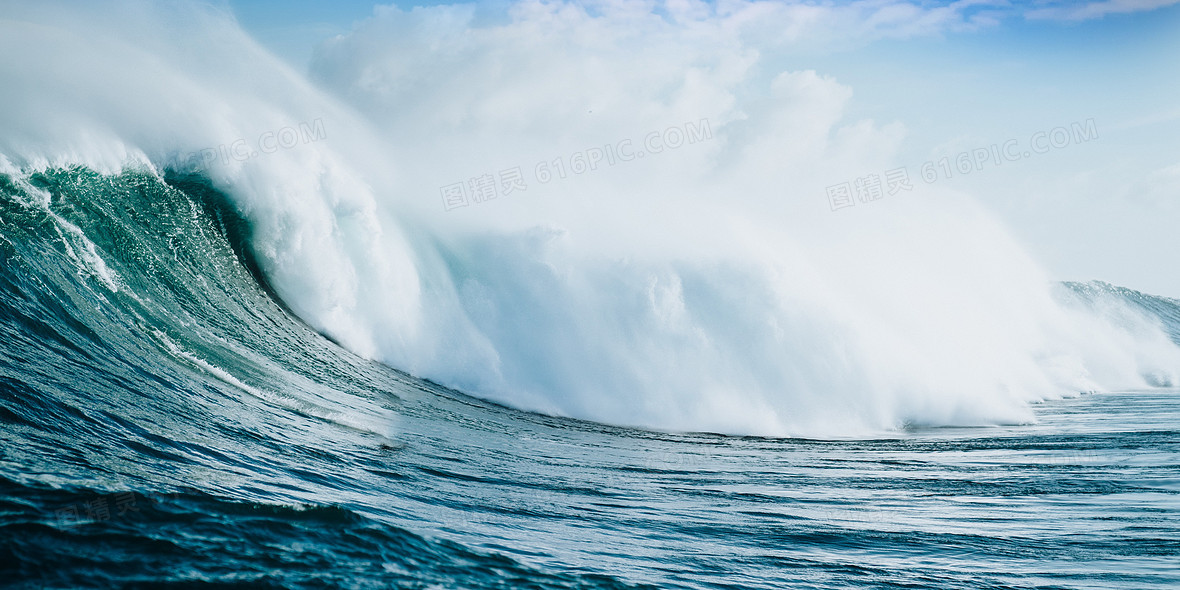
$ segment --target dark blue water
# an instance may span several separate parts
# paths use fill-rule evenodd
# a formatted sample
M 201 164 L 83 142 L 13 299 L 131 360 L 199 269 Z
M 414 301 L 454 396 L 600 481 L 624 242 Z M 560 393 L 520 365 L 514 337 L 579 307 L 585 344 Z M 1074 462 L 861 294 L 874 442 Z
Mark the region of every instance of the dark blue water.
M 384 588 L 1180 588 L 1180 390 L 1160 389 L 1087 395 L 1038 405 L 1038 424 L 968 429 L 915 429 L 868 440 L 809 440 L 647 432 L 524 413 L 480 401 L 354 356 L 311 330 L 283 309 L 251 262 L 248 226 L 203 179 L 129 172 L 113 178 L 76 168 L 0 179 L 0 585 L 21 588 L 135 587 Z M 1083 297 L 1119 297 L 1161 318 L 1175 339 L 1180 329 L 1177 303 L 1097 283 L 1069 287 Z

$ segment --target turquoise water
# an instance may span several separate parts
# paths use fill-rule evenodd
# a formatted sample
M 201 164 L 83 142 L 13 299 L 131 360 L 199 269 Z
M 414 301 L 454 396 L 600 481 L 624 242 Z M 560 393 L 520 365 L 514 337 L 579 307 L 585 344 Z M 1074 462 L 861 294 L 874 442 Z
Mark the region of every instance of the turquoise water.
M 0 581 L 17 588 L 192 586 L 411 588 L 1172 588 L 1180 586 L 1180 391 L 1165 388 L 1088 395 L 1036 405 L 1037 424 L 975 428 L 914 428 L 864 440 L 807 440 L 642 431 L 522 412 L 475 399 L 355 356 L 307 327 L 283 308 L 251 261 L 248 224 L 202 178 L 130 172 L 111 177 L 78 168 L 0 179 Z M 1160 318 L 1175 340 L 1180 331 L 1177 302 L 1095 283 L 1068 286 L 1081 297 L 1116 297 Z

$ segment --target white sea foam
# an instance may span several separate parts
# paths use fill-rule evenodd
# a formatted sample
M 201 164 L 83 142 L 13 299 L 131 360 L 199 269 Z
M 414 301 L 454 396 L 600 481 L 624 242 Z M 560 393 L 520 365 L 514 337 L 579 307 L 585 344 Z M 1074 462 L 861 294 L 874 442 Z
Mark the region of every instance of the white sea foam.
M 1180 351 L 1148 320 L 1122 307 L 1097 310 L 1053 296 L 1052 282 L 990 213 L 970 196 L 923 184 L 878 206 L 830 211 L 823 187 L 849 173 L 889 169 L 905 125 L 844 118 L 854 90 L 817 71 L 775 68 L 775 53 L 805 45 L 815 26 L 856 25 L 869 36 L 915 34 L 965 25 L 960 17 L 934 10 L 894 27 L 870 10 L 727 3 L 719 9 L 693 3 L 576 5 L 520 2 L 503 21 L 479 22 L 472 7 L 382 8 L 350 34 L 328 41 L 315 56 L 309 81 L 266 53 L 224 15 L 207 8 L 132 2 L 112 10 L 53 4 L 11 7 L 0 25 L 0 155 L 21 169 L 77 163 L 112 171 L 134 162 L 183 165 L 189 156 L 319 119 L 327 137 L 268 153 L 212 158 L 205 170 L 254 223 L 253 244 L 272 286 L 302 318 L 360 354 L 484 397 L 529 409 L 615 423 L 663 428 L 770 434 L 849 435 L 914 424 L 990 424 L 1031 420 L 1027 402 L 1084 391 L 1146 387 L 1145 375 L 1177 383 Z M 629 140 L 640 151 L 647 136 L 692 123 L 700 140 L 575 175 L 572 154 Z M 528 190 L 446 211 L 443 187 L 520 166 Z M 560 159 L 568 177 L 539 183 L 535 164 Z

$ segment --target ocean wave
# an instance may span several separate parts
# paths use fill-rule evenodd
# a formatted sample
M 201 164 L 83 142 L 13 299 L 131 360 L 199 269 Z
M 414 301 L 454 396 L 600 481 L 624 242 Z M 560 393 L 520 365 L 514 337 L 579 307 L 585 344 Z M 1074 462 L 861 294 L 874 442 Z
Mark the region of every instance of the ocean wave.
M 1030 421 L 1030 402 L 1083 392 L 1176 383 L 1180 353 L 1157 314 L 1114 297 L 1099 302 L 1059 296 L 1051 280 L 988 212 L 968 196 L 929 187 L 872 214 L 837 216 L 805 197 L 823 160 L 879 165 L 856 155 L 897 141 L 898 128 L 843 120 L 848 87 L 808 71 L 757 76 L 750 60 L 758 42 L 707 26 L 701 33 L 733 41 L 720 55 L 684 47 L 681 24 L 625 13 L 523 12 L 509 25 L 479 24 L 461 9 L 423 9 L 408 17 L 391 11 L 322 49 L 310 82 L 265 53 L 223 15 L 196 5 L 145 5 L 129 14 L 21 8 L 25 26 L 4 22 L 4 59 L 2 76 L 21 91 L 6 93 L 0 120 L 11 131 L 0 143 L 11 184 L 81 169 L 77 212 L 108 183 L 157 183 L 191 168 L 193 154 L 315 120 L 318 139 L 248 158 L 204 158 L 200 176 L 248 226 L 244 241 L 259 280 L 284 307 L 316 330 L 362 356 L 480 397 L 533 411 L 646 428 L 779 435 L 841 436 L 923 425 L 982 425 Z M 637 50 L 610 58 L 624 61 L 657 47 L 669 61 L 644 66 L 697 73 L 654 85 L 633 77 L 578 88 L 569 101 L 595 102 L 604 88 L 636 98 L 644 109 L 600 108 L 575 121 L 567 102 L 547 108 L 558 86 L 533 89 L 539 94 L 460 92 L 448 81 L 406 92 L 402 86 L 435 67 L 462 79 L 473 66 L 453 56 L 518 56 L 530 79 L 542 80 L 556 68 L 589 68 L 603 55 L 585 31 L 626 26 L 644 33 L 621 41 Z M 645 135 L 686 121 L 708 122 L 709 139 L 648 158 L 550 185 L 452 212 L 439 201 L 439 185 L 576 151 L 565 147 Z M 191 292 L 195 285 L 148 286 L 151 275 L 170 265 L 159 243 L 211 222 L 192 204 L 167 236 L 129 234 L 146 251 L 158 252 L 150 269 L 122 269 L 105 261 L 116 253 L 91 246 L 109 227 L 82 228 L 29 191 L 11 190 L 10 199 L 40 201 L 74 263 L 108 284 L 136 283 L 129 293 L 147 302 L 152 291 Z M 113 191 L 102 202 L 135 215 L 160 214 L 157 205 L 126 203 Z M 568 127 L 514 127 L 515 113 L 539 121 L 568 119 Z M 254 368 L 241 363 L 215 365 L 246 385 Z M 439 31 L 467 41 L 447 49 L 424 42 Z M 190 251 L 187 262 L 206 266 L 186 279 L 201 285 L 214 269 Z M 61 96 L 49 113 L 32 97 Z M 529 62 L 522 57 L 549 50 L 561 57 Z M 675 99 L 691 86 L 700 101 L 684 104 Z M 499 148 L 493 161 L 484 150 L 493 135 Z M 209 46 L 211 53 L 186 53 L 189 45 Z M 402 36 L 385 35 L 388 26 L 407 28 Z M 217 318 L 210 310 L 190 309 L 187 314 Z M 232 338 L 220 347 L 249 348 Z

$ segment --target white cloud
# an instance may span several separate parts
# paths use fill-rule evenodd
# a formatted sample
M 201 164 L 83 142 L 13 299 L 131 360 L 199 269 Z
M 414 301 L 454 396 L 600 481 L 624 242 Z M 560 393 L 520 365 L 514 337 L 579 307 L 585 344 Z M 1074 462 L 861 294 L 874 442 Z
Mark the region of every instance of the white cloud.
M 1103 0 L 1103 1 L 1083 3 L 1071 2 L 1053 2 L 1049 5 L 1029 11 L 1025 13 L 1026 18 L 1031 19 L 1078 21 L 1100 19 L 1113 14 L 1126 14 L 1149 11 L 1177 4 L 1180 0 Z

